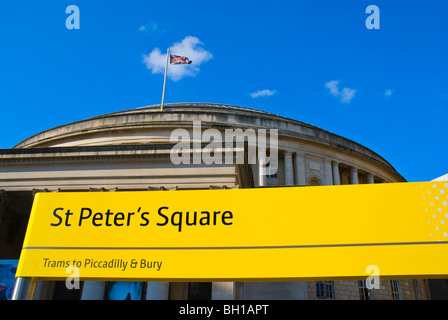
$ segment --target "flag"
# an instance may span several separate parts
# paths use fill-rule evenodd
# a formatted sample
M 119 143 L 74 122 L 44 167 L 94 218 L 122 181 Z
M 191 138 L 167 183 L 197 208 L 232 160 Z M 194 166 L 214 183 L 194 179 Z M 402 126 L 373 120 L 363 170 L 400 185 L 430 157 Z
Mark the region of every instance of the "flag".
M 181 56 L 177 56 L 177 55 L 170 54 L 170 64 L 191 64 L 192 62 L 189 58 Z

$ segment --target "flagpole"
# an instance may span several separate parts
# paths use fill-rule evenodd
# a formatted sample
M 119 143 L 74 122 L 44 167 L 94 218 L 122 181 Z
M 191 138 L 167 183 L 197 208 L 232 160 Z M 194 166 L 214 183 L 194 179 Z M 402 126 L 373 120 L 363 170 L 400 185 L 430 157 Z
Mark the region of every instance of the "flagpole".
M 166 82 L 167 72 L 169 60 L 170 55 L 169 52 L 169 47 L 167 50 L 166 64 L 164 77 L 164 81 L 162 97 L 161 107 L 160 111 L 163 111 L 165 92 Z

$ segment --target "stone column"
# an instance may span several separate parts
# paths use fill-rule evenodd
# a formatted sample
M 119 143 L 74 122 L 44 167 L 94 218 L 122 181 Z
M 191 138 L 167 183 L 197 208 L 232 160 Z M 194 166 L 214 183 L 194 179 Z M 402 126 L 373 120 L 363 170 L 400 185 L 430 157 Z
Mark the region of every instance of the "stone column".
M 332 164 L 333 182 L 334 185 L 339 185 L 341 184 L 340 180 L 339 165 L 337 162 L 333 161 Z
M 353 167 L 351 167 L 351 184 L 358 184 L 359 182 L 358 176 L 358 172 L 357 168 Z
M 235 299 L 234 290 L 234 282 L 212 282 L 212 295 L 211 299 L 214 300 L 233 300 Z
M 146 300 L 168 300 L 169 298 L 169 282 L 147 282 Z
M 306 185 L 305 160 L 304 155 L 296 153 L 295 154 L 295 166 L 294 170 L 295 178 L 294 180 L 296 185 Z
M 370 184 L 374 184 L 374 178 L 373 174 L 369 173 L 367 173 L 367 183 Z
M 292 153 L 288 151 L 285 151 L 284 155 L 285 171 L 285 185 L 290 186 L 294 185 L 293 165 L 292 157 Z
M 330 160 L 325 159 L 324 162 L 324 169 L 325 181 L 325 185 L 333 185 L 334 181 L 333 182 L 332 169 L 332 165 Z
M 258 176 L 259 178 L 259 186 L 266 186 L 266 166 L 265 159 L 261 158 L 259 158 Z

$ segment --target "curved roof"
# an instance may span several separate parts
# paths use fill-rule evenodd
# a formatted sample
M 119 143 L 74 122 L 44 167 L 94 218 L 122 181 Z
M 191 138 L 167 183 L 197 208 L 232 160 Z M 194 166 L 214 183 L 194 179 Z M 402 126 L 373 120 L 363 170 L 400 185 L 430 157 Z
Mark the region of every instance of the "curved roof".
M 202 128 L 212 127 L 217 128 L 240 128 L 244 130 L 248 128 L 259 129 L 278 129 L 279 137 L 287 137 L 298 138 L 307 142 L 337 149 L 342 152 L 346 152 L 367 158 L 396 172 L 394 168 L 383 158 L 371 150 L 358 143 L 309 124 L 270 113 L 250 108 L 223 104 L 207 103 L 173 103 L 164 105 L 164 111 L 160 111 L 160 105 L 154 105 L 106 114 L 67 124 L 44 131 L 28 138 L 18 144 L 13 148 L 26 148 L 58 146 L 63 141 L 69 139 L 73 141 L 85 139 L 88 135 L 115 132 L 119 136 L 121 131 L 158 129 L 165 128 L 170 129 L 178 127 L 191 127 L 193 121 L 200 120 Z

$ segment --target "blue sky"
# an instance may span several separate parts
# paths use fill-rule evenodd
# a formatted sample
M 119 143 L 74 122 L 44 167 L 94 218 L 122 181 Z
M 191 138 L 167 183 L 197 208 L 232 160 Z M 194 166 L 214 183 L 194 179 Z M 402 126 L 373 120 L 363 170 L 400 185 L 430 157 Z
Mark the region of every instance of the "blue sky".
M 10 148 L 31 135 L 59 125 L 107 113 L 160 103 L 164 75 L 157 72 L 157 47 L 162 56 L 168 47 L 184 49 L 193 61 L 188 74 L 172 74 L 168 80 L 165 102 L 206 102 L 230 104 L 259 109 L 314 125 L 362 144 L 384 157 L 409 181 L 426 181 L 448 173 L 447 123 L 448 115 L 448 44 L 447 1 L 386 1 L 372 0 L 334 1 L 306 0 L 284 1 L 249 0 L 239 1 L 154 1 L 120 0 L 110 1 L 58 0 L 22 1 L 4 0 L 0 5 L 0 105 L 1 111 L 0 148 Z M 380 9 L 380 29 L 368 30 L 365 25 L 367 6 L 374 4 Z M 80 29 L 67 29 L 65 23 L 68 15 L 65 10 L 68 5 L 77 5 L 80 11 Z

